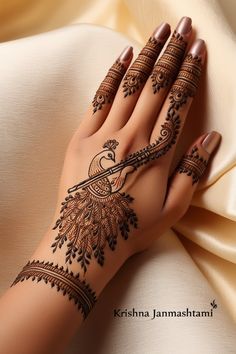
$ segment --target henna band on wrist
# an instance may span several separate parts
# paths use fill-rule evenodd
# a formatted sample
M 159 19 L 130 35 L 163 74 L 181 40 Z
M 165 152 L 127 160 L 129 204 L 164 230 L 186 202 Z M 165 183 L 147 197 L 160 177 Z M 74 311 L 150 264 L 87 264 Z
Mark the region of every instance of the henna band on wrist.
M 18 282 L 22 282 L 25 280 L 30 279 L 38 282 L 42 280 L 47 284 L 49 283 L 53 289 L 54 285 L 58 292 L 61 291 L 63 294 L 63 296 L 68 295 L 69 300 L 73 300 L 78 309 L 82 314 L 84 319 L 86 318 L 96 302 L 96 294 L 84 280 L 82 282 L 79 278 L 79 273 L 74 275 L 72 271 L 66 270 L 61 266 L 55 265 L 51 262 L 37 261 L 33 260 L 28 262 L 23 268 L 11 286 L 15 286 Z

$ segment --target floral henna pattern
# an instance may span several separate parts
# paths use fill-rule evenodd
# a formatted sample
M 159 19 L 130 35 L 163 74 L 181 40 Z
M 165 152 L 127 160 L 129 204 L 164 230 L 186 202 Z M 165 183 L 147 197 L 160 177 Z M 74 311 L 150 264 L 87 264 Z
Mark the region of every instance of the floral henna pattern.
M 159 41 L 153 37 L 150 37 L 147 43 L 138 56 L 128 71 L 124 79 L 123 87 L 124 97 L 126 97 L 135 93 L 147 79 L 151 72 L 154 64 L 163 46 L 163 42 Z
M 138 228 L 138 218 L 132 207 L 133 198 L 121 191 L 125 184 L 128 175 L 136 170 L 141 166 L 164 155 L 175 143 L 180 130 L 181 120 L 179 110 L 187 101 L 188 97 L 192 97 L 195 93 L 201 71 L 201 62 L 198 58 L 188 55 L 174 84 L 169 97 L 170 102 L 165 121 L 161 128 L 159 136 L 155 142 L 136 152 L 129 155 L 119 162 L 115 164 L 116 150 L 119 143 L 115 140 L 108 140 L 103 146 L 103 150 L 94 156 L 90 164 L 88 172 L 88 178 L 68 189 L 68 195 L 62 205 L 60 218 L 55 223 L 54 230 L 58 229 L 58 233 L 52 245 L 53 252 L 67 244 L 66 261 L 71 264 L 75 258 L 81 265 L 85 273 L 93 257 L 102 267 L 105 260 L 105 248 L 107 244 L 114 252 L 120 233 L 124 240 L 128 239 L 131 228 Z M 199 174 L 196 167 L 202 171 L 204 163 L 200 158 L 196 166 L 197 157 L 195 150 L 190 158 L 195 164 L 192 173 L 194 182 Z M 105 159 L 111 162 L 111 167 L 103 168 Z M 191 165 L 185 159 L 185 169 Z M 185 171 L 183 165 L 181 170 Z
M 64 268 L 49 262 L 44 262 L 32 260 L 34 261 L 28 262 L 23 268 L 11 286 L 13 286 L 20 282 L 30 279 L 34 281 L 40 282 L 42 279 L 46 284 L 50 284 L 52 288 L 54 287 L 65 296 L 66 295 L 68 296 L 69 300 L 73 300 L 79 311 L 80 310 L 84 318 L 86 318 L 96 302 L 96 294 L 84 280 L 82 282 L 79 278 L 79 274 L 73 275 L 75 274 L 67 269 L 65 271 Z
M 192 183 L 193 185 L 198 182 L 204 173 L 207 166 L 207 160 L 200 156 L 199 150 L 197 146 L 194 146 L 191 151 L 190 153 L 185 155 L 176 169 L 176 172 L 181 173 L 186 173 L 187 175 L 192 177 Z
M 113 100 L 115 96 L 117 90 L 126 70 L 124 64 L 119 61 L 121 60 L 117 59 L 115 63 L 113 65 L 109 70 L 105 78 L 98 89 L 96 93 L 92 103 L 93 105 L 93 114 L 97 111 L 102 109 L 103 105 L 108 103 L 112 103 Z
M 158 92 L 162 88 L 168 87 L 173 82 L 176 77 L 184 55 L 187 44 L 184 40 L 182 36 L 175 31 L 172 36 L 168 45 L 165 51 L 155 66 L 151 75 L 152 85 L 154 94 Z

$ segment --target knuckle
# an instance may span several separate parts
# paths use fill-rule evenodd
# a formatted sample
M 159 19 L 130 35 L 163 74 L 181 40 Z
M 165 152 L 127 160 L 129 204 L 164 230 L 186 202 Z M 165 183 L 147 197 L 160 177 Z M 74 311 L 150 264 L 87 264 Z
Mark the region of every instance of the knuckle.
M 176 222 L 183 217 L 186 213 L 189 207 L 189 204 L 187 200 L 183 200 L 183 201 L 180 202 L 180 201 L 173 202 L 171 206 L 168 211 L 168 213 L 170 217 L 173 221 L 174 222 Z

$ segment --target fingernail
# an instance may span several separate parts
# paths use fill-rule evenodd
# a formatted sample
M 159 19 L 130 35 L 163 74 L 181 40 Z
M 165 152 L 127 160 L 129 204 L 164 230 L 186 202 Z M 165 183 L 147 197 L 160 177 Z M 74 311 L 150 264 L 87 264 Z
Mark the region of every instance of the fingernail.
M 118 59 L 123 62 L 127 61 L 128 60 L 132 57 L 133 51 L 133 47 L 131 46 L 127 46 L 122 52 L 120 55 Z
M 213 152 L 218 145 L 221 139 L 221 135 L 217 132 L 215 131 L 213 131 L 207 135 L 204 139 L 201 144 L 205 151 L 210 154 Z
M 193 57 L 197 57 L 201 58 L 202 62 L 204 62 L 206 53 L 206 47 L 205 42 L 201 39 L 197 39 L 192 45 L 189 51 L 189 54 L 192 54 Z
M 166 23 L 162 23 L 161 25 L 156 28 L 152 35 L 152 37 L 153 37 L 158 40 L 166 40 L 169 36 L 171 32 L 170 25 Z
M 190 32 L 192 28 L 192 22 L 191 18 L 187 17 L 182 17 L 178 24 L 176 28 L 176 32 L 180 34 L 181 35 L 185 35 L 190 34 Z

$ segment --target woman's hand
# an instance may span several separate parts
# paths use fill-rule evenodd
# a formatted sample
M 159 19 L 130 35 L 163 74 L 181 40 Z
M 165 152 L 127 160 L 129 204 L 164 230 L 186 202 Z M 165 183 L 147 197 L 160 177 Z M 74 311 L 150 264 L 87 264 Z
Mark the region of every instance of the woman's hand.
M 30 260 L 16 278 L 12 286 L 0 300 L 0 351 L 6 353 L 58 353 L 62 351 L 83 320 L 87 316 L 94 305 L 99 294 L 129 256 L 150 246 L 152 241 L 178 220 L 187 210 L 198 181 L 204 172 L 209 158 L 219 141 L 220 135 L 214 132 L 199 137 L 177 166 L 175 173 L 171 175 L 170 168 L 175 150 L 190 106 L 197 88 L 205 55 L 205 43 L 201 40 L 196 40 L 185 57 L 185 51 L 191 35 L 191 19 L 183 18 L 171 38 L 163 54 L 155 64 L 162 48 L 170 33 L 169 25 L 163 24 L 153 34 L 133 64 L 128 68 L 132 58 L 132 48 L 128 47 L 114 64 L 99 88 L 91 105 L 79 128 L 74 135 L 67 150 L 59 191 L 59 199 L 54 221 Z
M 170 168 L 175 150 L 187 115 L 198 85 L 206 52 L 205 43 L 199 39 L 192 44 L 186 56 L 186 48 L 190 40 L 192 28 L 190 18 L 184 17 L 178 25 L 160 59 L 155 63 L 170 33 L 169 24 L 163 24 L 157 28 L 133 64 L 128 68 L 132 58 L 132 47 L 127 47 L 111 68 L 100 86 L 86 115 L 71 141 L 67 151 L 60 185 L 59 202 L 56 214 L 52 246 L 54 252 L 64 249 L 66 263 L 70 264 L 79 263 L 85 274 L 92 262 L 96 262 L 101 266 L 105 265 L 107 256 L 111 257 L 111 250 L 113 259 L 127 257 L 150 246 L 153 240 L 176 222 L 187 210 L 198 182 L 207 166 L 208 159 L 220 140 L 220 134 L 213 132 L 199 137 L 178 165 L 174 174 L 170 177 Z

